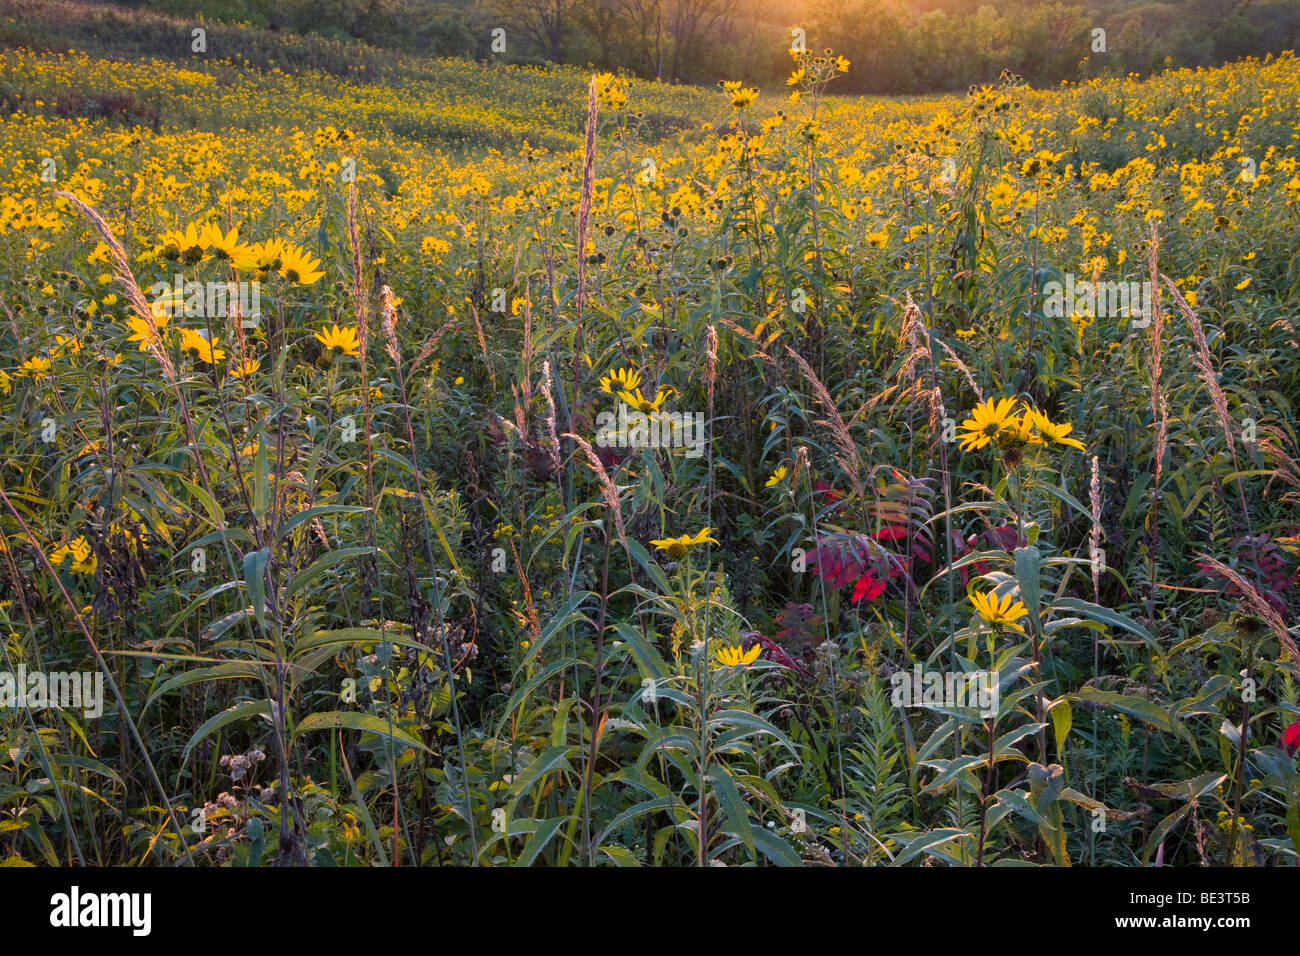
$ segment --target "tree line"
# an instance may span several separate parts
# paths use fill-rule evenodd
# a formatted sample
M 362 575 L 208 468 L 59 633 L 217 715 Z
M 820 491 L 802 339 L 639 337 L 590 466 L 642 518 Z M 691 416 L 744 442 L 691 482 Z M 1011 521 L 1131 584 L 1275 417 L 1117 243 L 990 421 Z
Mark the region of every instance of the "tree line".
M 293 32 L 321 34 L 420 55 L 461 57 L 526 64 L 577 64 L 671 82 L 712 83 L 724 78 L 775 86 L 790 72 L 790 46 L 805 43 L 812 51 L 831 47 L 854 63 L 836 91 L 891 94 L 951 91 L 994 80 L 1007 69 L 1040 86 L 1093 76 L 1149 72 L 1169 66 L 1206 66 L 1295 48 L 1300 22 L 1300 0 L 1050 0 L 612 0 L 119 0 L 119 4 Z

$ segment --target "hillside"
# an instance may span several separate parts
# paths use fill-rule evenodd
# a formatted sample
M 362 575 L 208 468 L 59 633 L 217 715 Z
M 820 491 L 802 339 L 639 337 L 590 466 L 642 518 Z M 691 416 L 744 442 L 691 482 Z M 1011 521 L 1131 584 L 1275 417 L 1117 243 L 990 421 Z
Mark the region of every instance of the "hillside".
M 798 54 L 780 86 L 682 87 L 580 70 L 397 55 L 358 44 L 217 25 L 187 54 L 187 22 L 46 0 L 0 3 L 0 862 L 12 865 L 1146 866 L 1295 866 L 1300 845 L 1300 465 L 1297 454 L 1300 63 L 1293 54 L 1038 89 L 1013 76 L 959 95 L 896 98 L 841 96 L 859 50 Z M 44 699 L 13 695 L 18 671 L 53 676 Z M 75 676 L 91 701 L 48 701 Z

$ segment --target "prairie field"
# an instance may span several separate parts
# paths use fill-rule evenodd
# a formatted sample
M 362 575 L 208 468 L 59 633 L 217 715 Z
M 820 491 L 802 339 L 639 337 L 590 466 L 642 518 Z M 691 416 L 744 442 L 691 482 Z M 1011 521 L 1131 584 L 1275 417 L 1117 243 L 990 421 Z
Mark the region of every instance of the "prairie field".
M 841 96 L 855 50 L 794 51 L 783 86 L 686 86 L 579 68 L 431 58 L 214 23 L 195 53 L 188 21 L 106 12 L 113 34 L 70 3 L 0 1 L 0 862 L 9 865 L 1086 866 L 1295 866 L 1300 845 L 1300 329 L 1300 63 L 1293 54 L 1035 88 L 1013 74 L 955 95 Z M 66 18 L 71 45 L 41 27 Z

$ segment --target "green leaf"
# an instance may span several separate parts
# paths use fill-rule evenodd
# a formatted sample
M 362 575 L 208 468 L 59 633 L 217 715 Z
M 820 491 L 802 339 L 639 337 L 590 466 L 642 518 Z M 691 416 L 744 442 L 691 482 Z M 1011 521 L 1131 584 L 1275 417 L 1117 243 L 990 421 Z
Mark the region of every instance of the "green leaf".
M 556 746 L 548 749 L 516 776 L 509 787 L 514 796 L 510 805 L 511 816 L 519 800 L 528 792 L 530 788 L 548 774 L 556 771 L 573 773 L 573 769 L 567 758 L 579 749 L 575 746 Z
M 557 673 L 575 664 L 590 667 L 586 662 L 577 662 L 571 657 L 561 657 L 551 662 L 535 674 L 522 686 L 516 690 L 502 711 L 502 716 L 495 731 L 500 736 L 505 726 L 531 693 Z
M 938 792 L 944 789 L 965 772 L 972 771 L 987 764 L 988 757 L 984 755 L 964 755 L 955 759 L 931 760 L 923 764 L 941 771 L 925 788 L 927 792 Z
M 268 507 L 269 495 L 269 467 L 267 443 L 259 438 L 253 464 L 253 499 L 252 510 L 254 515 L 259 521 L 264 518 Z
M 266 568 L 269 562 L 270 552 L 268 548 L 263 548 L 245 555 L 243 562 L 244 579 L 256 619 L 261 627 L 266 628 L 266 599 L 265 576 Z
M 910 861 L 923 853 L 930 853 L 940 846 L 957 839 L 968 836 L 965 830 L 950 828 L 928 831 L 916 836 L 907 843 L 906 847 L 893 862 L 893 866 L 900 866 Z M 897 840 L 905 835 L 895 834 L 891 837 Z
M 642 865 L 641 860 L 630 851 L 625 848 L 617 846 L 601 847 L 601 851 L 608 855 L 615 863 L 618 867 L 639 867 Z
M 745 711 L 735 710 L 723 710 L 715 713 L 709 721 L 709 728 L 715 730 L 719 727 L 734 726 L 741 726 L 756 732 L 767 734 L 774 737 L 779 741 L 793 754 L 797 755 L 798 752 L 793 743 L 776 727 L 760 717 Z M 664 693 L 661 689 L 659 697 L 665 697 Z
M 195 745 L 211 733 L 233 722 L 259 715 L 270 717 L 271 711 L 270 700 L 260 699 L 246 702 L 224 710 L 205 721 L 195 732 L 184 747 L 182 754 L 182 761 L 186 761 Z
M 292 657 L 296 659 L 313 650 L 334 645 L 346 645 L 361 648 L 368 644 L 380 644 L 385 643 L 422 652 L 429 652 L 430 648 L 408 638 L 396 636 L 390 632 L 382 632 L 376 629 L 355 627 L 335 630 L 319 631 L 298 641 L 293 648 Z
M 1035 628 L 1038 626 L 1040 614 L 1040 553 L 1036 547 L 1019 547 L 1015 552 L 1015 560 L 1016 576 L 1019 584 L 1021 597 L 1028 611 Z
M 1073 715 L 1069 702 L 1064 699 L 1058 699 L 1052 707 L 1049 713 L 1052 721 L 1058 760 L 1064 755 L 1065 742 L 1072 727 Z
M 1227 779 L 1227 774 L 1213 771 L 1191 779 L 1170 783 L 1163 783 L 1155 784 L 1151 788 L 1165 795 L 1168 799 L 1185 801 L 1191 799 L 1196 799 L 1204 795 Z
M 1030 821 L 1037 827 L 1042 827 L 1047 824 L 1039 812 L 1021 791 L 1008 789 L 997 792 L 996 797 L 999 803 L 1017 814 Z
M 558 609 L 530 646 L 528 652 L 521 662 L 521 667 L 527 667 L 541 652 L 557 633 L 574 622 L 583 622 L 594 630 L 595 625 L 581 610 L 582 605 L 595 595 L 587 591 L 575 591 L 573 595 Z
M 1144 850 L 1143 859 L 1144 865 L 1148 864 L 1154 851 L 1169 833 L 1190 811 L 1192 804 L 1187 803 L 1162 820 L 1153 831 Z
M 1027 759 L 1023 754 L 1013 748 L 1013 745 L 1028 736 L 1038 733 L 1045 725 L 1034 722 L 1029 722 L 1013 729 L 995 740 L 992 756 L 995 761 L 1001 761 L 1006 753 L 1010 753 L 1022 759 Z
M 802 862 L 795 850 L 782 838 L 763 827 L 753 829 L 753 839 L 758 850 L 768 861 L 777 866 L 788 867 L 799 867 Z
M 181 483 L 191 495 L 199 501 L 213 526 L 219 530 L 225 527 L 224 514 L 218 503 L 200 487 L 181 478 Z
M 427 753 L 433 753 L 422 742 L 396 727 L 390 726 L 388 721 L 372 714 L 333 711 L 312 714 L 301 721 L 295 726 L 291 740 L 296 742 L 304 733 L 337 728 L 356 730 L 371 733 L 394 741 L 406 747 L 414 748 Z
M 603 844 L 607 835 L 618 830 L 624 824 L 636 818 L 659 810 L 678 809 L 685 813 L 690 813 L 689 809 L 681 797 L 675 794 L 651 798 L 639 803 L 615 816 L 605 827 L 596 840 L 597 844 Z
M 673 594 L 673 589 L 663 569 L 657 563 L 653 561 L 649 554 L 641 544 L 634 539 L 628 539 L 628 548 L 633 557 L 637 562 L 643 568 L 663 594 Z
M 350 547 L 329 552 L 319 558 L 307 568 L 295 575 L 291 579 L 285 591 L 286 601 L 292 598 L 296 592 L 310 583 L 330 568 L 353 557 L 373 553 L 377 550 L 372 547 Z
M 370 511 L 369 507 L 332 504 L 314 506 L 298 512 L 279 525 L 276 530 L 276 541 L 280 540 L 302 524 L 318 517 L 331 514 L 358 514 Z
M 1089 509 L 1063 489 L 1047 482 L 1032 480 L 1026 483 L 1026 487 L 1041 489 L 1074 509 L 1083 516 L 1094 522 L 1099 521 L 1098 517 L 1092 515 Z
M 261 820 L 254 816 L 249 819 L 245 829 L 250 841 L 249 845 L 248 866 L 253 868 L 260 867 L 264 849 L 265 833 L 265 828 Z
M 210 667 L 196 668 L 184 671 L 168 679 L 155 687 L 147 699 L 143 709 L 147 709 L 158 698 L 179 688 L 198 682 L 237 678 L 260 679 L 264 674 L 263 666 L 253 661 L 233 661 Z
M 716 764 L 707 777 L 714 783 L 713 791 L 724 813 L 731 832 L 742 841 L 752 855 L 755 851 L 753 829 L 749 820 L 748 809 L 734 781 L 726 767 Z
M 1060 598 L 1053 603 L 1052 608 L 1068 611 L 1081 616 L 1134 634 L 1153 647 L 1157 645 L 1151 634 L 1143 627 L 1122 613 L 1077 598 Z
M 1069 699 L 1078 700 L 1115 710 L 1140 719 L 1163 731 L 1176 733 L 1194 745 L 1194 739 L 1184 724 L 1165 709 L 1146 698 L 1134 695 L 1123 695 L 1118 693 L 1085 686 L 1073 695 L 1069 695 Z
M 1292 786 L 1290 800 L 1285 820 L 1288 834 L 1296 851 L 1300 854 L 1300 790 Z
M 526 867 L 531 866 L 535 859 L 551 840 L 562 824 L 574 818 L 570 816 L 562 816 L 542 821 L 527 841 L 521 854 L 515 862 L 515 866 Z
M 369 839 L 381 866 L 387 867 L 388 862 L 380 836 L 367 806 L 364 794 L 358 785 L 352 773 L 345 752 L 341 756 L 340 764 L 352 792 L 354 801 L 353 805 L 357 811 L 357 815 L 365 825 Z

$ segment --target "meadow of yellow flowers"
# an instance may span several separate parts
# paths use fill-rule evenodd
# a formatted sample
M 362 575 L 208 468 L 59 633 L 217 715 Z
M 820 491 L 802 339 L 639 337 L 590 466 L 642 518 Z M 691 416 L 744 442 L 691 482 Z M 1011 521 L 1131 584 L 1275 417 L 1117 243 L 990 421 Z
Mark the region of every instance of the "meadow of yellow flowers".
M 786 89 L 672 87 L 601 74 L 395 58 L 375 75 L 348 77 L 297 66 L 288 40 L 284 63 L 268 70 L 231 57 L 160 60 L 0 48 L 0 830 L 2 862 L 376 865 L 1057 864 L 1295 865 L 1300 836 L 1298 341 L 1294 239 L 1300 215 L 1300 61 L 1280 58 L 1034 91 L 1012 76 L 964 95 L 897 100 L 836 97 L 854 51 L 795 53 Z

